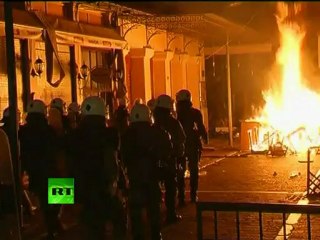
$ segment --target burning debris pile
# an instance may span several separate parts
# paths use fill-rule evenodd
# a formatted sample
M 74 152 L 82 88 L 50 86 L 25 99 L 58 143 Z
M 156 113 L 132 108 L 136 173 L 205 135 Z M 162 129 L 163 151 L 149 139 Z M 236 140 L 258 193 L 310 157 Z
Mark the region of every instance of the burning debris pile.
M 297 4 L 291 5 L 284 3 L 278 3 L 277 23 L 280 34 L 280 47 L 277 53 L 277 63 L 281 67 L 282 73 L 281 86 L 277 88 L 273 88 L 263 93 L 264 98 L 266 103 L 259 116 L 255 117 L 254 121 L 258 122 L 260 126 L 257 131 L 249 133 L 249 137 L 251 141 L 251 151 L 269 151 L 280 152 L 285 155 L 288 151 L 292 153 L 306 152 L 310 146 L 316 146 L 320 144 L 320 95 L 310 90 L 304 85 L 300 68 L 301 50 L 301 46 L 305 33 L 300 25 L 294 21 L 295 17 L 302 8 Z

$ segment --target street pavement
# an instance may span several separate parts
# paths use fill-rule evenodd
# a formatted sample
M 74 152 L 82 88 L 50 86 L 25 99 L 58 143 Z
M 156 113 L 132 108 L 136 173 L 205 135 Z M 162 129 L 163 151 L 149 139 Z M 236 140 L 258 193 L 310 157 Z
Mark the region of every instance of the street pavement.
M 245 157 L 238 157 L 238 153 L 215 163 L 216 157 L 210 159 L 213 164 L 201 170 L 207 172 L 200 178 L 199 187 L 199 201 L 243 202 L 260 203 L 298 203 L 306 190 L 306 172 L 307 174 L 306 163 L 299 163 L 306 160 L 306 156 L 271 157 L 263 155 L 249 155 Z M 182 212 L 185 218 L 180 222 L 163 230 L 166 239 L 196 239 L 196 213 L 195 206 L 190 204 Z M 258 214 L 252 213 L 242 213 L 240 216 L 240 227 L 241 239 L 259 239 Z M 235 213 L 222 213 L 218 214 L 219 224 L 219 239 L 226 240 L 236 239 L 235 217 Z M 270 239 L 274 240 L 278 235 L 282 226 L 282 218 L 281 214 L 263 214 L 263 226 L 264 239 Z M 214 234 L 213 223 L 213 213 L 203 213 L 203 219 L 204 225 L 203 227 L 204 239 L 213 239 Z M 293 226 L 293 230 L 287 239 L 306 239 L 305 234 L 307 231 L 304 215 L 297 225 Z M 320 229 L 315 222 L 320 217 L 312 217 L 313 235 L 312 239 L 320 239 Z M 317 172 L 320 168 L 320 156 L 318 156 L 312 164 L 311 167 L 312 172 Z M 202 155 L 218 155 L 228 151 L 228 148 L 221 148 L 209 153 Z M 297 173 L 297 176 L 291 176 L 292 173 Z M 229 150 L 231 154 L 235 149 Z M 207 161 L 206 156 L 202 160 Z
M 263 155 L 243 155 L 234 148 L 229 148 L 226 139 L 213 139 L 211 143 L 204 151 L 200 164 L 199 201 L 243 202 L 262 203 L 298 203 L 306 189 L 306 164 L 298 162 L 306 160 L 306 156 L 271 157 Z M 184 218 L 180 221 L 171 225 L 163 225 L 163 239 L 178 239 L 176 240 L 196 239 L 197 234 L 196 223 L 196 211 L 195 204 L 189 203 L 189 192 L 187 192 L 187 204 L 184 208 L 179 208 L 178 211 Z M 240 213 L 240 225 L 241 239 L 259 239 L 258 214 L 252 213 Z M 218 216 L 219 221 L 218 226 L 219 240 L 231 240 L 236 239 L 235 217 L 235 213 L 219 213 Z M 274 240 L 278 234 L 282 226 L 282 218 L 281 214 L 264 214 L 263 219 L 264 239 L 270 239 Z M 81 227 L 76 224 L 72 211 L 65 211 L 68 213 L 63 217 L 63 221 L 68 230 L 59 239 L 78 239 L 81 234 Z M 304 215 L 299 220 L 293 227 L 291 234 L 287 239 L 294 240 L 307 239 L 305 234 L 307 231 Z M 204 239 L 213 239 L 214 234 L 213 223 L 213 213 L 208 212 L 203 214 L 203 231 Z M 316 173 L 320 168 L 320 156 L 311 164 L 311 170 Z M 320 239 L 320 227 L 313 227 L 313 235 L 312 239 Z M 23 239 L 40 239 L 38 230 L 37 235 L 31 234 L 32 230 L 29 230 L 29 236 Z M 312 222 L 313 226 L 317 226 L 319 221 L 318 217 L 312 218 Z M 41 220 L 36 220 L 38 229 L 42 229 L 41 224 Z M 299 173 L 293 177 L 289 177 L 293 173 Z M 165 216 L 164 207 L 162 211 Z M 185 183 L 188 185 L 188 178 Z

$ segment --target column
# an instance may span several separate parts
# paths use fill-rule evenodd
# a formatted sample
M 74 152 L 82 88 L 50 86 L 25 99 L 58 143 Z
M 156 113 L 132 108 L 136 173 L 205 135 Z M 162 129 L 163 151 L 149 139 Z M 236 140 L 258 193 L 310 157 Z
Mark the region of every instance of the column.
M 187 89 L 191 92 L 192 96 L 192 98 L 193 106 L 199 109 L 200 109 L 200 63 L 197 56 L 189 56 L 186 66 Z
M 180 60 L 182 71 L 182 82 L 183 86 L 182 87 L 186 89 L 188 89 L 187 78 L 187 63 L 189 59 L 189 57 L 188 53 L 181 53 L 179 57 L 180 58 L 179 62 Z
M 185 53 L 181 53 L 177 54 L 174 54 L 174 55 L 171 62 L 171 87 L 173 98 L 177 92 L 182 89 L 186 89 L 187 87 L 187 76 L 186 63 L 188 59 L 189 56 Z
M 200 100 L 200 108 L 203 115 L 204 124 L 207 130 L 209 130 L 208 108 L 207 101 L 207 92 L 205 74 L 205 56 L 203 55 L 201 55 L 201 57 L 197 59 L 197 63 L 199 59 L 199 76 L 200 82 L 199 86 Z
M 131 89 L 132 99 L 141 98 L 146 102 L 151 99 L 152 95 L 151 88 L 152 90 L 151 77 L 151 70 L 150 65 L 151 67 L 150 60 L 154 54 L 154 50 L 150 48 L 144 47 L 146 48 L 132 48 L 130 51 L 131 65 L 130 63 L 131 81 Z
M 130 104 L 135 100 L 133 98 L 132 100 L 131 85 L 131 60 L 128 47 L 122 50 L 123 51 L 123 55 L 125 63 L 124 66 L 125 82 L 127 89 L 127 97 L 129 101 L 129 105 Z
M 153 95 L 155 98 L 162 94 L 166 94 L 170 96 L 171 96 L 171 90 L 170 69 L 170 62 L 173 57 L 173 52 L 169 51 L 163 51 L 165 52 L 158 51 L 156 52 L 155 52 L 151 62 L 152 66 L 152 71 Z

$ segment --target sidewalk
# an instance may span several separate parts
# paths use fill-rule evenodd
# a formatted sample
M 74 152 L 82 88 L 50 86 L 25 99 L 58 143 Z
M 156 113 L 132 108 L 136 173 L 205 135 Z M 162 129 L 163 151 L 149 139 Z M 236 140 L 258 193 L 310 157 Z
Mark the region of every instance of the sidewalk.
M 229 144 L 228 139 L 224 137 L 220 137 L 218 138 L 210 139 L 209 144 L 204 146 L 203 147 L 201 158 L 199 165 L 200 170 L 201 170 L 211 165 L 213 165 L 217 164 L 222 160 L 228 157 L 236 156 L 240 156 L 238 139 L 236 139 L 234 143 L 234 147 L 230 147 Z

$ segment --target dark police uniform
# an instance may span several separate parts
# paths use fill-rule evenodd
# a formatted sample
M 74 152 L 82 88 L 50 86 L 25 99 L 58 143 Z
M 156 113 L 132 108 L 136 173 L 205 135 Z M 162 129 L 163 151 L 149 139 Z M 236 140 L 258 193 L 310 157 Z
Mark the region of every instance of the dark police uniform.
M 48 124 L 44 114 L 38 113 L 28 113 L 26 120 L 26 124 L 20 127 L 19 131 L 20 147 L 22 171 L 26 171 L 29 175 L 29 186 L 30 190 L 36 193 L 40 201 L 40 206 L 43 211 L 48 233 L 48 239 L 53 238 L 54 234 L 61 229 L 60 223 L 58 219 L 58 215 L 60 210 L 61 205 L 48 205 L 48 177 L 59 177 L 58 166 L 56 160 L 56 154 L 58 151 L 58 140 L 53 129 Z
M 161 167 L 167 160 L 172 150 L 171 142 L 167 133 L 163 130 L 157 127 L 153 126 L 148 122 L 135 122 L 130 124 L 129 128 L 125 133 L 122 138 L 121 152 L 122 158 L 128 173 L 129 183 L 129 204 L 133 238 L 135 240 L 144 240 L 144 226 L 142 220 L 142 212 L 143 208 L 146 208 L 151 229 L 151 239 L 156 240 L 161 239 L 160 226 L 160 199 L 161 193 L 159 185 L 159 182 Z
M 119 149 L 119 137 L 116 129 L 106 127 L 105 118 L 100 116 L 86 116 L 80 123 L 79 128 L 70 133 L 69 142 L 70 145 L 68 153 L 71 156 L 73 169 L 71 171 L 75 178 L 75 189 L 76 203 L 83 205 L 83 210 L 82 219 L 87 228 L 87 239 L 104 239 L 105 231 L 105 224 L 107 220 L 111 220 L 113 224 L 113 234 L 115 239 L 124 239 L 126 232 L 125 214 L 123 210 L 122 204 L 116 193 L 117 189 L 118 171 L 117 152 Z
M 154 111 L 155 125 L 160 127 L 167 131 L 170 134 L 173 147 L 173 151 L 171 155 L 169 160 L 165 177 L 165 187 L 166 191 L 165 196 L 165 201 L 167 209 L 167 222 L 173 222 L 181 217 L 176 214 L 175 207 L 175 200 L 177 188 L 177 179 L 176 181 L 177 173 L 177 159 L 182 157 L 184 154 L 184 146 L 186 138 L 184 131 L 179 121 L 172 116 L 170 110 L 166 108 L 160 107 L 156 107 Z
M 186 159 L 188 162 L 188 166 L 190 173 L 190 191 L 191 201 L 195 202 L 197 198 L 198 180 L 198 164 L 200 160 L 202 148 L 201 137 L 207 144 L 208 140 L 207 132 L 203 123 L 203 118 L 201 112 L 197 109 L 193 108 L 191 101 L 177 101 L 177 118 L 180 122 L 184 130 L 186 135 L 185 156 L 184 158 L 180 158 L 180 163 L 184 171 L 180 171 L 184 173 L 186 167 Z M 184 190 L 185 186 L 184 181 L 184 177 L 182 173 L 178 179 L 179 199 L 181 202 L 184 201 Z

